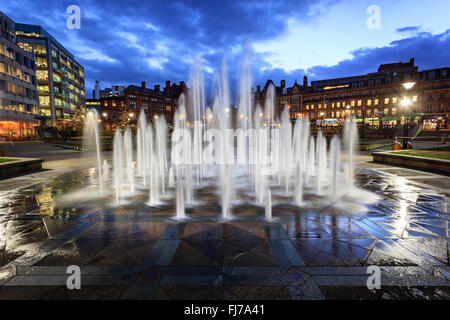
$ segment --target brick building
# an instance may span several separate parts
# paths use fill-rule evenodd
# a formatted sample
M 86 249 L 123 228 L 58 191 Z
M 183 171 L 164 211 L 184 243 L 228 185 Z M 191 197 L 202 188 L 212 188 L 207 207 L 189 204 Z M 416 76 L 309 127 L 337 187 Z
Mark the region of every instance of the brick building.
M 140 86 L 131 85 L 125 88 L 122 95 L 100 98 L 100 109 L 102 120 L 102 126 L 103 130 L 114 131 L 118 125 L 123 127 L 129 124 L 132 127 L 136 125 L 142 109 L 146 114 L 148 119 L 152 119 L 156 117 L 164 116 L 168 123 L 172 123 L 173 116 L 177 105 L 177 100 L 181 93 L 187 90 L 185 83 L 175 84 L 171 85 L 170 81 L 166 81 L 165 87 L 161 90 L 160 85 L 155 85 L 153 89 L 147 88 L 145 82 L 142 82 Z
M 296 83 L 291 87 L 287 87 L 284 80 L 275 88 L 276 96 L 276 111 L 280 112 L 285 105 L 289 107 L 291 119 L 302 118 L 308 115 L 311 120 L 318 125 L 340 125 L 349 114 L 354 114 L 359 124 L 375 128 L 384 127 L 391 127 L 402 124 L 408 115 L 415 122 L 422 122 L 425 130 L 442 129 L 449 128 L 450 108 L 450 68 L 443 68 L 432 70 L 418 71 L 418 67 L 414 63 L 414 58 L 405 63 L 401 62 L 381 65 L 377 72 L 364 75 L 326 80 L 314 81 L 309 86 L 307 76 L 304 77 L 302 86 Z M 268 88 L 273 82 L 268 80 L 262 91 L 258 85 L 255 94 L 255 103 L 263 106 Z M 408 90 L 402 85 L 407 82 L 415 82 L 414 88 Z M 406 108 L 401 104 L 405 97 L 412 102 L 410 107 Z

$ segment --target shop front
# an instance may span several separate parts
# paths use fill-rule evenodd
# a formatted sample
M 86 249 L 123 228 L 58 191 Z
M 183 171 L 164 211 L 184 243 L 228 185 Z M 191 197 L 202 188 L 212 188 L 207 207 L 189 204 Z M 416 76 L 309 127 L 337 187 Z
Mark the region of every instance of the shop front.
M 0 110 L 0 141 L 22 141 L 33 140 L 36 134 L 35 129 L 39 124 L 39 121 L 35 120 L 32 115 L 20 112 L 7 110 Z
M 447 115 L 443 114 L 438 114 L 440 115 L 430 115 L 424 116 L 422 117 L 423 123 L 423 130 L 426 131 L 436 131 L 446 129 L 448 128 L 448 119 Z

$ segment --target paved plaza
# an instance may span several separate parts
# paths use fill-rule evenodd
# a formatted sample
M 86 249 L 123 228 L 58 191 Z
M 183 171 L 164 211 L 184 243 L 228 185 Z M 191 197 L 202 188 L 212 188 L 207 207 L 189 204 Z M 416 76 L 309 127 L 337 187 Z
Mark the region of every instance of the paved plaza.
M 318 200 L 313 207 L 298 208 L 279 196 L 274 195 L 273 222 L 264 222 L 264 209 L 251 204 L 251 191 L 237 188 L 238 196 L 249 201 L 233 207 L 234 219 L 225 222 L 220 218 L 221 210 L 214 188 L 207 186 L 196 191 L 195 196 L 200 205 L 186 209 L 188 219 L 181 221 L 174 220 L 175 208 L 173 203 L 155 207 L 132 204 L 146 202 L 137 198 L 120 207 L 91 206 L 81 198 L 79 205 L 70 208 L 55 201 L 59 195 L 81 188 L 88 188 L 96 179 L 95 171 L 74 152 L 67 156 L 58 155 L 46 162 L 46 171 L 0 182 L 0 299 L 380 299 L 450 299 L 449 235 L 450 179 L 446 176 L 367 162 L 368 157 L 360 156 L 357 171 L 357 185 L 378 195 L 380 199 L 364 213 L 346 212 Z M 68 290 L 66 269 L 70 265 L 81 266 L 81 290 Z M 381 290 L 371 290 L 367 288 L 367 266 L 381 266 Z M 55 149 L 55 153 L 64 154 L 65 150 Z

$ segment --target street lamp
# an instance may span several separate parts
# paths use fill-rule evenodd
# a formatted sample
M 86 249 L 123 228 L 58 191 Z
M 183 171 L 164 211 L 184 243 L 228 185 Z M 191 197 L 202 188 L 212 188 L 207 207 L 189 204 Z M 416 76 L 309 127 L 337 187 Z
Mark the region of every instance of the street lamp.
M 408 119 L 406 112 L 410 110 L 409 109 L 410 106 L 412 102 L 407 96 L 405 96 L 401 103 L 403 107 L 404 112 L 404 134 L 403 145 L 403 149 L 407 149 L 407 145 L 409 121 L 409 111 L 408 113 Z M 406 91 L 410 90 L 414 87 L 416 83 L 414 82 L 407 82 L 402 84 L 402 85 Z
M 413 88 L 416 83 L 414 82 L 407 82 L 402 84 L 403 86 L 406 90 L 411 90 L 409 89 Z

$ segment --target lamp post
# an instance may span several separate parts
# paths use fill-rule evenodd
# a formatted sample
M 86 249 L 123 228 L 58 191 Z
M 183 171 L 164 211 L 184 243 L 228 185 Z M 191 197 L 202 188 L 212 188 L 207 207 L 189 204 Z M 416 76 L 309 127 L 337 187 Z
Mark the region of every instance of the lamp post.
M 401 103 L 403 107 L 404 121 L 404 132 L 403 145 L 403 149 L 407 149 L 408 136 L 409 118 L 409 108 L 412 102 L 407 96 L 405 96 Z M 407 82 L 402 84 L 404 88 L 407 92 L 414 87 L 415 83 L 416 82 Z M 406 116 L 408 111 L 408 119 Z

